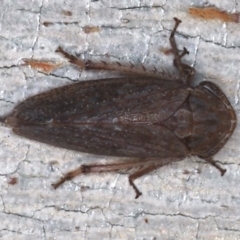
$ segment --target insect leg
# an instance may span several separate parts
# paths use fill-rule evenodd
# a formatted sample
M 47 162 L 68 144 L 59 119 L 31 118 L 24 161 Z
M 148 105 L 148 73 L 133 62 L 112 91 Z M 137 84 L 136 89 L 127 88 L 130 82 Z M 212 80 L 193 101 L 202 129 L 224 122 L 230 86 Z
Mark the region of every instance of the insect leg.
M 82 165 L 78 168 L 77 169 L 67 173 L 64 177 L 60 179 L 57 183 L 51 185 L 56 189 L 61 185 L 66 181 L 72 180 L 75 177 L 81 174 L 95 173 L 110 172 L 118 171 L 122 169 L 131 169 L 135 167 L 141 167 L 147 165 L 148 165 L 152 162 L 156 162 L 156 160 L 152 160 L 150 161 L 142 162 L 137 161 L 137 162 L 120 163 L 106 164 L 100 164 L 86 165 Z
M 209 163 L 220 171 L 222 177 L 225 173 L 226 171 L 227 170 L 222 168 L 215 162 L 217 161 L 215 161 L 211 158 L 210 158 L 203 159 L 207 162 L 209 162 Z
M 175 57 L 174 61 L 174 65 L 177 65 L 175 66 L 179 69 L 181 76 L 183 72 L 182 65 L 180 57 L 178 50 L 176 41 L 175 40 L 175 34 L 178 27 L 181 22 L 182 21 L 176 18 L 174 18 L 175 22 L 175 25 L 171 33 L 169 40 L 172 47 L 172 51 L 173 51 Z
M 135 199 L 136 199 L 140 196 L 142 195 L 142 191 L 141 193 L 138 188 L 136 186 L 133 181 L 142 176 L 149 173 L 158 168 L 163 166 L 164 165 L 166 164 L 153 164 L 140 170 L 134 173 L 129 176 L 129 183 L 133 188 L 134 189 L 136 194 Z
M 51 185 L 56 189 L 61 185 L 66 181 L 72 180 L 75 177 L 81 174 L 96 173 L 108 172 L 112 172 L 117 171 L 123 169 L 127 169 L 135 167 L 143 164 L 142 162 L 133 162 L 131 163 L 123 163 L 109 164 L 103 165 L 105 164 L 84 165 L 82 165 L 78 168 L 77 169 L 67 173 L 64 177 L 60 179 L 57 183 Z
M 131 62 L 127 65 L 125 66 L 118 62 L 112 63 L 111 64 L 104 61 L 96 62 L 92 62 L 94 61 L 80 59 L 70 54 L 65 51 L 60 47 L 59 47 L 55 50 L 63 55 L 63 56 L 69 60 L 69 62 L 77 66 L 82 70 L 89 70 L 93 69 L 98 70 L 105 70 L 116 71 L 130 75 L 136 74 L 151 77 L 164 77 L 165 79 L 169 78 L 170 79 L 172 78 L 160 71 L 159 73 L 156 68 L 152 68 L 154 69 L 148 71 L 143 65 L 139 66 L 134 66 Z
M 179 56 L 180 59 L 184 56 L 190 53 L 189 52 L 184 46 L 184 48 L 182 52 Z
M 138 198 L 142 193 L 141 193 L 133 182 L 133 181 L 142 176 L 154 170 L 172 162 L 181 160 L 183 159 L 178 159 L 168 158 L 160 161 L 156 159 L 152 160 L 145 160 L 137 161 L 112 164 L 105 164 L 107 165 L 102 164 L 86 165 L 82 165 L 78 168 L 77 169 L 67 173 L 66 175 L 62 177 L 59 181 L 52 185 L 55 189 L 57 188 L 65 182 L 71 180 L 75 177 L 81 174 L 95 173 L 110 172 L 119 171 L 124 169 L 129 170 L 135 168 L 140 168 L 140 170 L 134 173 L 129 176 L 129 182 L 130 184 L 134 189 L 136 193 L 136 197 L 134 198 Z
M 134 173 L 129 176 L 129 183 L 133 188 L 134 189 L 136 194 L 135 199 L 136 199 L 143 194 L 138 190 L 138 189 L 134 183 L 133 181 L 140 177 L 153 171 L 159 168 L 172 162 L 180 161 L 184 159 L 185 158 L 175 158 L 177 159 L 172 158 L 168 158 L 166 159 L 156 160 L 153 162 L 149 162 L 149 164 L 143 168 L 138 171 Z
M 187 83 L 191 84 L 190 83 L 195 74 L 196 73 L 194 68 L 188 65 L 181 62 L 182 68 L 184 72 L 187 76 Z M 183 59 L 181 58 L 183 57 L 188 54 L 189 54 L 189 51 L 184 47 L 183 51 L 182 52 L 179 56 L 179 59 Z M 174 65 L 177 66 L 176 62 L 175 62 L 176 60 L 174 59 Z
M 179 54 L 176 41 L 175 40 L 175 34 L 178 27 L 181 22 L 182 21 L 174 17 L 175 23 L 175 25 L 171 33 L 169 40 L 172 47 L 173 52 L 175 56 L 174 63 L 174 67 L 175 65 L 178 69 L 180 73 L 180 78 L 186 77 L 185 83 L 189 85 L 190 85 L 191 82 L 195 74 L 195 69 L 192 67 L 188 65 L 181 62 L 181 58 L 187 54 L 189 53 L 185 47 L 180 55 Z
M 86 63 L 82 60 L 72 55 L 65 51 L 60 47 L 59 47 L 54 51 L 57 52 L 61 53 L 64 57 L 68 59 L 69 62 L 74 64 L 76 65 L 82 70 L 86 69 Z

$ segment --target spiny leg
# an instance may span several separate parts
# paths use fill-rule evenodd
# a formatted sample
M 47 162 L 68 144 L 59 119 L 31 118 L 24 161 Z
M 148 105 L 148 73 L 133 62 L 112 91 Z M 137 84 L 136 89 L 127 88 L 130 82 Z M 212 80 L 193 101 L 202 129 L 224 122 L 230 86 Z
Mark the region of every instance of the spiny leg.
M 117 71 L 122 73 L 127 74 L 133 75 L 134 74 L 146 76 L 151 77 L 162 77 L 167 78 L 168 76 L 162 72 L 158 72 L 156 68 L 153 68 L 153 69 L 149 71 L 142 65 L 138 67 L 129 62 L 129 65 L 125 66 L 118 62 L 112 63 L 111 64 L 104 61 L 96 62 L 91 61 L 89 60 L 85 60 L 87 61 L 78 58 L 70 54 L 65 51 L 60 47 L 59 47 L 55 50 L 63 55 L 63 56 L 69 60 L 69 62 L 79 67 L 80 69 L 85 70 L 104 70 Z
M 66 181 L 72 180 L 72 179 L 81 174 L 95 173 L 110 172 L 118 171 L 122 169 L 124 169 L 133 168 L 143 164 L 142 160 L 141 162 L 135 162 L 110 164 L 105 164 L 107 165 L 101 164 L 85 165 L 81 165 L 80 167 L 75 170 L 69 172 L 62 178 L 56 183 L 51 185 L 56 189 L 61 185 Z
M 222 168 L 216 163 L 217 162 L 212 159 L 212 158 L 203 159 L 207 162 L 209 162 L 209 163 L 220 171 L 222 177 L 225 173 L 226 171 L 227 170 Z
M 184 78 L 182 77 L 186 76 L 186 80 L 185 81 L 189 86 L 195 74 L 195 69 L 192 67 L 188 65 L 181 62 L 181 58 L 187 54 L 189 53 L 186 48 L 184 48 L 182 53 L 180 54 L 179 54 L 175 38 L 176 31 L 178 27 L 181 22 L 182 21 L 174 17 L 175 23 L 175 25 L 171 33 L 169 40 L 172 47 L 173 52 L 175 56 L 174 63 L 174 64 L 178 69 L 180 73 L 180 78 Z
M 118 62 L 113 63 L 109 64 L 109 63 L 103 61 L 99 62 L 95 62 L 88 60 L 85 61 L 74 56 L 70 54 L 65 51 L 59 46 L 55 51 L 62 54 L 66 58 L 73 64 L 77 65 L 80 69 L 91 70 L 89 69 L 108 70 L 117 71 L 128 74 L 137 74 L 152 77 L 163 77 L 166 79 L 171 79 L 172 77 L 168 75 L 163 71 L 158 72 L 155 66 L 152 70 L 148 71 L 142 64 L 140 67 L 134 66 L 131 62 L 127 67 Z M 188 53 L 187 49 L 185 47 L 180 55 L 178 52 L 177 45 L 174 37 L 178 26 L 182 21 L 174 17 L 175 23 L 176 21 L 174 28 L 171 33 L 169 40 L 174 54 L 175 55 L 174 64 L 180 72 L 180 76 L 181 80 L 186 74 L 187 76 L 185 81 L 188 85 L 195 74 L 195 69 L 190 66 L 181 62 L 181 58 Z
M 51 185 L 56 189 L 57 188 L 65 182 L 71 180 L 75 177 L 81 174 L 95 173 L 110 172 L 118 171 L 123 169 L 127 169 L 128 170 L 134 168 L 141 168 L 140 170 L 134 173 L 129 176 L 129 181 L 130 185 L 134 188 L 136 195 L 135 199 L 136 198 L 137 198 L 143 193 L 141 193 L 133 182 L 136 179 L 154 170 L 172 162 L 179 161 L 183 159 L 181 158 L 176 158 L 178 159 L 170 158 L 165 158 L 167 159 L 156 160 L 158 159 L 150 160 L 145 160 L 129 162 L 128 163 L 124 162 L 124 163 L 109 164 L 103 165 L 105 164 L 86 165 L 82 165 L 78 168 L 68 173 L 57 182 Z
M 59 47 L 54 51 L 57 52 L 61 53 L 64 57 L 68 59 L 69 62 L 74 64 L 78 66 L 79 68 L 83 70 L 86 69 L 86 63 L 82 60 L 72 55 L 65 51 L 60 47 Z

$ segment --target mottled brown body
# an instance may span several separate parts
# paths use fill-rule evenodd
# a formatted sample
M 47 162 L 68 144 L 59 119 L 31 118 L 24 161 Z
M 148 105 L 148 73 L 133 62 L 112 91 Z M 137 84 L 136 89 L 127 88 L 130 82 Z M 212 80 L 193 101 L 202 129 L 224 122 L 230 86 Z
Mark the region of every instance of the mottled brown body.
M 144 158 L 168 158 L 172 157 L 183 158 L 189 155 L 195 155 L 204 158 L 209 158 L 217 152 L 229 137 L 229 131 L 235 126 L 228 120 L 234 118 L 234 112 L 228 108 L 228 102 L 224 95 L 219 96 L 220 89 L 214 84 L 210 82 L 203 82 L 195 88 L 188 87 L 180 82 L 147 78 L 145 79 L 106 79 L 83 82 L 54 89 L 29 98 L 17 106 L 13 111 L 11 115 L 6 118 L 6 123 L 10 125 L 15 133 L 35 140 L 56 146 L 84 152 L 90 152 L 94 154 L 123 157 Z
M 223 92 L 213 82 L 203 82 L 192 88 L 190 82 L 194 74 L 194 69 L 185 64 L 181 63 L 181 59 L 187 52 L 186 48 L 179 56 L 174 37 L 175 32 L 180 21 L 175 19 L 176 25 L 171 35 L 170 40 L 175 56 L 174 64 L 180 70 L 180 77 L 176 79 L 171 79 L 143 77 L 110 79 L 105 79 L 82 82 L 54 89 L 29 98 L 18 105 L 4 120 L 13 130 L 16 134 L 55 146 L 95 154 L 122 157 L 127 157 L 134 160 L 128 162 L 103 165 L 85 165 L 74 171 L 69 173 L 54 185 L 55 189 L 65 181 L 71 179 L 81 173 L 112 171 L 139 166 L 140 170 L 130 176 L 129 181 L 135 190 L 137 198 L 141 193 L 134 184 L 133 180 L 157 168 L 172 162 L 181 160 L 190 155 L 197 156 L 209 162 L 220 170 L 222 175 L 226 172 L 212 160 L 212 156 L 221 149 L 231 135 L 236 125 L 236 118 L 234 110 Z M 109 69 L 122 70 L 126 72 L 134 72 L 133 66 L 124 67 L 120 64 L 108 65 L 104 62 L 100 63 L 84 62 L 67 53 L 59 47 L 60 52 L 72 62 L 85 69 Z M 182 78 L 187 74 L 187 79 Z

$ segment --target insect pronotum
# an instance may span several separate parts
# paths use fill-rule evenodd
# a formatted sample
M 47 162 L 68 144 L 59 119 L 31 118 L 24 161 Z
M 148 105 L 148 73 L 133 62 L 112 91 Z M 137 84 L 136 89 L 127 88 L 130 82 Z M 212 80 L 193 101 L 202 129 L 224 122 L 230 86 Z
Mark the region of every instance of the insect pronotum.
M 129 175 L 129 182 L 135 191 L 137 199 L 141 194 L 134 182 L 134 180 L 154 170 L 172 162 L 181 161 L 187 156 L 196 156 L 215 166 L 223 175 L 226 170 L 220 167 L 212 158 L 214 154 L 218 152 L 230 137 L 236 127 L 236 117 L 233 108 L 224 94 L 216 84 L 206 81 L 193 88 L 191 83 L 195 73 L 194 69 L 181 61 L 182 57 L 189 53 L 185 47 L 180 55 L 174 37 L 178 26 L 181 21 L 174 17 L 175 25 L 169 38 L 174 56 L 174 65 L 179 71 L 179 77 L 157 77 L 157 72 L 155 68 L 147 74 L 145 67 L 137 68 L 132 65 L 124 66 L 119 63 L 109 64 L 102 62 L 85 61 L 69 54 L 59 47 L 57 50 L 72 63 L 83 69 L 99 69 L 120 71 L 131 74 L 135 73 L 134 77 L 95 80 L 77 83 L 53 89 L 28 98 L 15 107 L 11 113 L 0 120 L 7 125 L 17 134 L 31 139 L 52 145 L 78 151 L 87 152 L 95 154 L 129 158 L 130 160 L 107 164 L 82 165 L 78 168 L 68 173 L 52 186 L 57 188 L 66 181 L 70 180 L 80 174 L 107 172 L 139 168 L 136 172 Z M 142 78 L 138 75 L 142 73 Z

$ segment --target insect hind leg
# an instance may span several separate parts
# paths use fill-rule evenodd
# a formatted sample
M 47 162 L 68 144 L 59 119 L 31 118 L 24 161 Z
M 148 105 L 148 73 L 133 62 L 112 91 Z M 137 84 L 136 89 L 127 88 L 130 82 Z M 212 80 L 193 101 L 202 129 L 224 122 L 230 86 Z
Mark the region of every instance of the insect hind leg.
M 139 191 L 139 190 L 134 183 L 134 180 L 148 173 L 172 162 L 180 161 L 184 158 L 165 158 L 167 159 L 163 159 L 157 160 L 159 159 L 140 160 L 136 161 L 134 158 L 132 161 L 120 163 L 106 164 L 81 165 L 80 167 L 74 170 L 69 172 L 64 176 L 57 182 L 51 185 L 56 189 L 57 188 L 65 182 L 71 180 L 77 176 L 83 174 L 95 173 L 112 172 L 116 172 L 120 171 L 124 169 L 128 171 L 137 168 L 139 169 L 136 172 L 129 175 L 129 183 L 133 188 L 136 194 L 135 198 L 137 198 L 143 194 Z

